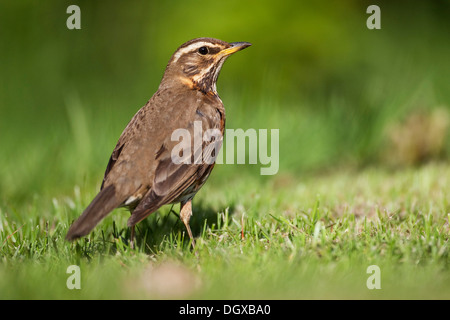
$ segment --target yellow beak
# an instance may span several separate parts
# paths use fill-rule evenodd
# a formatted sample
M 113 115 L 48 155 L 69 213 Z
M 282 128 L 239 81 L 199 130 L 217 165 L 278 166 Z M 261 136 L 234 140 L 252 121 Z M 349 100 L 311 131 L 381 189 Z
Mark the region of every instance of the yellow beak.
M 234 42 L 229 44 L 232 46 L 219 52 L 219 54 L 223 56 L 227 56 L 232 54 L 236 52 L 244 49 L 252 45 L 248 42 Z

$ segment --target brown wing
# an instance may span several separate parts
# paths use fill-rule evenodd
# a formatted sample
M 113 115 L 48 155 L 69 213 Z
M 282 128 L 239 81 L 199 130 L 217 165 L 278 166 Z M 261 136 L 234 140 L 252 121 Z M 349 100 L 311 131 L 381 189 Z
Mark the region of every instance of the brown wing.
M 106 168 L 104 176 L 100 189 L 101 191 L 104 187 L 105 181 L 109 173 L 115 164 L 119 157 L 121 152 L 122 152 L 124 145 L 124 143 L 120 141 L 119 142 L 113 151 Z
M 104 176 L 100 190 L 102 190 L 104 187 L 109 174 L 115 165 L 119 158 L 126 144 L 132 143 L 135 138 L 136 140 L 136 132 L 139 128 L 139 122 L 142 121 L 143 117 L 142 115 L 145 113 L 145 109 L 151 100 L 147 104 L 147 105 L 140 109 L 133 117 L 127 125 L 123 131 L 111 155 L 105 171 Z
M 203 140 L 202 144 L 197 145 L 197 149 L 195 149 L 196 145 L 192 140 L 194 135 L 192 122 L 188 129 L 192 138 L 191 143 L 191 164 L 182 163 L 178 165 L 172 161 L 171 152 L 176 143 L 169 141 L 164 142 L 167 147 L 162 147 L 158 152 L 159 162 L 156 168 L 152 186 L 132 213 L 128 221 L 128 226 L 132 226 L 139 222 L 163 205 L 180 201 L 182 197 L 193 197 L 198 190 L 203 184 L 211 171 L 214 165 L 213 163 L 200 161 L 204 154 L 208 155 L 215 150 L 220 149 L 222 142 L 222 138 L 214 140 Z M 201 121 L 203 133 L 208 129 L 219 129 L 223 133 L 224 118 L 223 111 L 207 104 L 199 107 L 191 117 L 196 121 Z
M 171 180 L 176 182 L 176 184 L 172 184 L 169 189 L 164 189 L 159 185 L 155 185 L 156 188 L 150 189 L 136 208 L 129 219 L 127 225 L 132 226 L 136 224 L 158 209 L 163 205 L 175 202 L 177 199 L 191 187 L 194 188 L 194 185 L 199 176 L 201 176 L 201 172 L 204 172 L 207 167 L 202 168 L 200 167 L 194 168 L 187 165 L 183 165 L 176 169 L 167 181 Z M 162 193 L 159 193 L 155 189 L 163 189 L 158 191 Z

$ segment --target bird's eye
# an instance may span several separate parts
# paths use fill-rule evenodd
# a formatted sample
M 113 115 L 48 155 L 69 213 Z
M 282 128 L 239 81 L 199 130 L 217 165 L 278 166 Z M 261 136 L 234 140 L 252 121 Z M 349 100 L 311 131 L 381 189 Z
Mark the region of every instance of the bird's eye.
M 207 47 L 203 46 L 204 47 L 200 47 L 198 50 L 198 52 L 202 55 L 206 55 L 209 51 Z

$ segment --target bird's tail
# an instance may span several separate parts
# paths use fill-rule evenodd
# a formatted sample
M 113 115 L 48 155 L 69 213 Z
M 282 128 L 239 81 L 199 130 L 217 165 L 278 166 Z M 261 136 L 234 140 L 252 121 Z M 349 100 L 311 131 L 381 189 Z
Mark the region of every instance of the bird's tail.
M 84 211 L 80 217 L 72 224 L 66 236 L 66 240 L 71 241 L 84 236 L 90 233 L 99 222 L 108 215 L 111 211 L 117 207 L 122 203 L 122 199 L 118 199 L 115 193 L 115 189 L 114 185 L 109 185 L 101 190 L 97 196 L 93 200 L 90 204 Z

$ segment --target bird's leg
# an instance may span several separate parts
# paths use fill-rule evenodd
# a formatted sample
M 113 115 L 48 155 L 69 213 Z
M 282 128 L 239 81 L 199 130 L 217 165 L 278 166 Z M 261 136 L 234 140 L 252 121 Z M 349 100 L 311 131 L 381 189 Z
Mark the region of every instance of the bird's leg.
M 130 244 L 130 248 L 133 249 L 134 249 L 135 232 L 135 225 L 133 225 L 132 227 L 131 225 L 131 229 Z
M 180 218 L 185 225 L 186 228 L 188 232 L 190 238 L 192 242 L 192 246 L 194 250 L 195 248 L 195 241 L 192 234 L 189 223 L 190 219 L 192 215 L 192 200 L 188 200 L 187 202 L 181 202 L 180 205 Z

